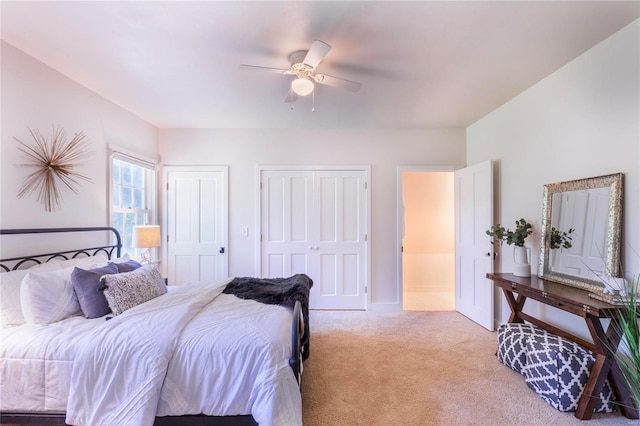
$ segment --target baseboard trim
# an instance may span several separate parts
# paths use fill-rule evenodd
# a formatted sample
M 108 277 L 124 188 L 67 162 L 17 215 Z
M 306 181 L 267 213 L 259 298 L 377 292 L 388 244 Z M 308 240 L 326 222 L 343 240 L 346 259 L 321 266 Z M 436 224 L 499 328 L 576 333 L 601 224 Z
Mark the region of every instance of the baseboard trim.
M 371 303 L 370 308 L 371 311 L 378 312 L 399 312 L 403 310 L 401 304 L 397 303 Z

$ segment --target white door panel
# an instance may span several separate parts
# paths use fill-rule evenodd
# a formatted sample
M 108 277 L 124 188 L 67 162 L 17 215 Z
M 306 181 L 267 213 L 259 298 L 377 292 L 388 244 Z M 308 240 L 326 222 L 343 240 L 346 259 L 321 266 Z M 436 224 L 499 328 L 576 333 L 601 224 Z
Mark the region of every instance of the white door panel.
M 317 289 L 312 288 L 311 298 L 315 309 L 364 309 L 366 305 L 366 298 L 364 276 L 360 272 L 365 270 L 366 234 L 366 216 L 362 215 L 366 201 L 366 175 L 360 171 L 315 171 L 315 212 L 319 214 L 317 236 L 318 244 L 316 248 L 320 255 L 318 275 L 320 283 Z
M 491 160 L 455 172 L 455 204 L 456 226 L 456 310 L 489 330 L 494 331 L 493 310 L 494 306 L 493 283 L 486 278 L 486 274 L 493 271 L 492 247 L 485 231 L 490 228 L 493 220 L 492 213 L 493 208 L 492 171 Z
M 311 195 L 313 182 L 310 176 L 300 172 L 290 172 L 286 173 L 275 171 L 262 178 L 262 188 L 263 192 L 261 214 L 262 250 L 262 277 L 283 277 L 293 275 L 297 273 L 308 273 L 308 258 L 310 252 L 309 225 L 310 204 L 312 200 Z
M 261 247 L 262 275 L 269 277 L 306 273 L 313 279 L 314 285 L 311 290 L 310 307 L 316 309 L 366 309 L 366 246 L 367 218 L 366 175 L 365 171 L 307 170 L 270 170 L 262 172 L 261 214 L 262 242 Z
M 164 176 L 166 192 L 165 225 L 167 238 L 166 245 L 166 271 L 170 284 L 178 285 L 193 281 L 219 279 L 228 276 L 227 248 L 228 197 L 227 186 L 228 172 L 226 167 L 201 168 L 165 167 Z

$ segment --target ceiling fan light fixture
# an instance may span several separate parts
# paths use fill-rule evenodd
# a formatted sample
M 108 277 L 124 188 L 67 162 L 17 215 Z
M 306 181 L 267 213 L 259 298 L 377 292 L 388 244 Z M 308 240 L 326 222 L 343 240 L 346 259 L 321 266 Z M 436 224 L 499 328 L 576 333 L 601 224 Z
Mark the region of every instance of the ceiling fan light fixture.
M 303 77 L 298 77 L 291 82 L 291 88 L 297 95 L 302 96 L 306 96 L 313 92 L 314 88 L 314 84 L 309 78 Z

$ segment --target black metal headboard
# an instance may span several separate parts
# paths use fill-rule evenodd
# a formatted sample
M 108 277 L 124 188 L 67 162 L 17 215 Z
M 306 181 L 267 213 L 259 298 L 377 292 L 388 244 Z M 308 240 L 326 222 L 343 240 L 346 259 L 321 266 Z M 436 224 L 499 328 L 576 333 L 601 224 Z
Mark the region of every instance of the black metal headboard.
M 41 254 L 33 254 L 16 257 L 0 259 L 0 272 L 5 272 L 18 269 L 26 262 L 32 262 L 37 264 L 44 263 L 56 258 L 65 259 L 75 258 L 79 256 L 92 256 L 101 253 L 105 253 L 109 259 L 121 256 L 122 242 L 119 232 L 115 228 L 109 227 L 78 227 L 76 228 L 53 228 L 31 229 L 0 229 L 0 235 L 15 235 L 38 234 L 60 233 L 109 231 L 113 233 L 115 237 L 115 244 L 84 248 Z M 11 267 L 6 265 L 7 263 L 12 265 Z

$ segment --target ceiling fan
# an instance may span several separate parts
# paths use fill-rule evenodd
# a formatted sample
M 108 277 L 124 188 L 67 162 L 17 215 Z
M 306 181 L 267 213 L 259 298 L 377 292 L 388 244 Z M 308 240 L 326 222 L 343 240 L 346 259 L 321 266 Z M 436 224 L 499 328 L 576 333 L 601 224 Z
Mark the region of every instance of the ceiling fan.
M 287 96 L 284 102 L 295 102 L 299 96 L 306 96 L 312 93 L 315 87 L 314 83 L 323 84 L 353 92 L 357 92 L 361 87 L 361 83 L 327 75 L 316 72 L 317 67 L 327 54 L 331 48 L 331 46 L 319 40 L 315 40 L 308 51 L 302 50 L 293 52 L 289 57 L 291 65 L 289 69 L 284 69 L 242 64 L 239 69 L 272 72 L 287 75 L 295 76 L 291 83 L 291 87 Z

